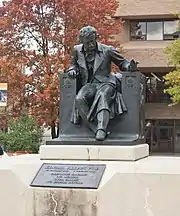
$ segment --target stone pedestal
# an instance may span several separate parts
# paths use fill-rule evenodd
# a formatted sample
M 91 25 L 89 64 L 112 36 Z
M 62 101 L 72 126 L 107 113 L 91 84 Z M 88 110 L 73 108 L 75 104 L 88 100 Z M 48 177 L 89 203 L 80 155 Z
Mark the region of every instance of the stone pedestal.
M 142 158 L 147 157 L 149 154 L 149 145 L 147 144 L 139 144 L 141 145 L 123 146 L 104 146 L 84 145 L 85 146 L 79 145 L 42 145 L 40 148 L 40 159 L 53 159 L 59 160 L 57 159 L 70 160 L 86 160 L 107 161 L 135 161 Z
M 150 156 L 137 161 L 97 161 L 77 160 L 73 161 L 67 160 L 40 160 L 39 155 L 23 155 L 0 159 L 0 215 L 5 216 L 75 216 L 79 215 L 84 216 L 136 216 L 179 216 L 180 182 L 180 157 L 166 157 Z M 58 163 L 65 164 L 69 163 L 84 164 L 105 164 L 106 168 L 98 189 L 68 189 L 56 188 L 34 187 L 29 186 L 40 167 L 44 163 Z

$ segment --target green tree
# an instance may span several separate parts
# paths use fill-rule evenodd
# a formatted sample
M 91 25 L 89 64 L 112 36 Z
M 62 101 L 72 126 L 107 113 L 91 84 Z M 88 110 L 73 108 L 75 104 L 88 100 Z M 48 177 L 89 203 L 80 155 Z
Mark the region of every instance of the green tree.
M 15 120 L 12 121 L 9 126 L 9 131 L 7 132 L 1 132 L 0 130 L 0 143 L 5 147 L 5 151 L 9 152 L 24 151 L 30 151 L 33 153 L 37 153 L 39 148 L 40 143 L 42 139 L 43 133 L 42 129 L 38 127 L 36 121 L 32 118 L 27 115 L 23 114 L 19 119 Z
M 174 70 L 170 72 L 165 76 L 164 75 L 165 81 L 165 83 L 167 87 L 165 90 L 165 93 L 168 93 L 171 97 L 173 104 L 177 104 L 180 103 L 180 39 L 176 39 L 171 45 L 165 49 L 165 52 L 168 56 L 170 60 L 170 62 L 174 67 L 175 65 L 175 70 Z M 179 30 L 180 32 L 180 26 L 179 24 L 179 29 L 177 29 L 177 31 Z M 179 16 L 180 18 L 180 15 Z

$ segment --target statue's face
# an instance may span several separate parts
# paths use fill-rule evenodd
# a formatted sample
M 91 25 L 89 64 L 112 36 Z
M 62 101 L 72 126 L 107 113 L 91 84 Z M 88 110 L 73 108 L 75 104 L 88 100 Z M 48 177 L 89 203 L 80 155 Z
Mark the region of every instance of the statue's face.
M 96 35 L 94 34 L 87 37 L 84 37 L 83 39 L 83 43 L 85 51 L 92 51 L 96 49 Z

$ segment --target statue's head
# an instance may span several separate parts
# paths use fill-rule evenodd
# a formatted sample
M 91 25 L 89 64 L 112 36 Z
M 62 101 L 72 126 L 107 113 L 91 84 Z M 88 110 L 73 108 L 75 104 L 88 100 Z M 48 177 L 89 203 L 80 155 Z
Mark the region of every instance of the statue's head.
M 88 51 L 93 51 L 96 47 L 96 41 L 98 37 L 98 36 L 97 32 L 95 28 L 90 26 L 85 26 L 87 27 L 83 27 L 80 31 L 79 37 L 79 41 L 84 45 L 84 49 Z

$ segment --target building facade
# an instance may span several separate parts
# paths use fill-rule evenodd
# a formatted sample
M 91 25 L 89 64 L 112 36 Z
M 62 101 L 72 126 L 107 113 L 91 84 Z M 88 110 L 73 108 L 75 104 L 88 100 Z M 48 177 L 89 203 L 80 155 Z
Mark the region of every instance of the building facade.
M 147 142 L 150 144 L 150 148 L 152 152 L 170 152 L 168 153 L 180 152 L 180 105 L 174 106 L 168 106 L 171 102 L 169 95 L 164 93 L 164 80 L 163 76 L 172 70 L 174 65 L 170 65 L 169 61 L 164 52 L 165 48 L 172 43 L 173 40 L 180 38 L 178 30 L 178 20 L 176 15 L 180 10 L 180 4 L 179 0 L 121 0 L 116 15 L 117 18 L 121 18 L 125 21 L 123 26 L 123 30 L 117 39 L 121 42 L 123 50 L 123 55 L 129 59 L 133 58 L 139 62 L 139 69 L 146 77 L 147 86 L 146 97 L 146 105 L 145 109 L 146 121 L 149 123 L 147 128 L 146 135 Z

